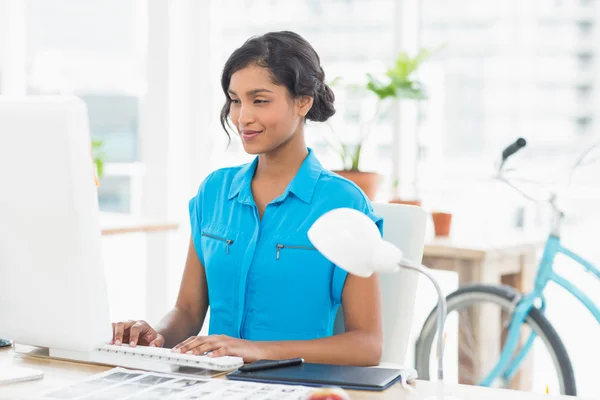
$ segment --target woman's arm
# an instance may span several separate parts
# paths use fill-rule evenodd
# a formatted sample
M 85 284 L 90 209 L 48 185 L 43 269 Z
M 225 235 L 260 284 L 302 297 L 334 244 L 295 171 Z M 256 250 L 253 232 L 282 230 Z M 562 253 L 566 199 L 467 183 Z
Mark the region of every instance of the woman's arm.
M 200 261 L 196 252 L 192 239 L 190 239 L 186 263 L 177 300 L 175 306 L 161 321 L 158 325 L 156 331 L 164 337 L 165 341 L 164 347 L 172 347 L 193 335 L 197 335 L 203 324 L 208 308 L 208 293 L 205 270 Z
M 382 354 L 383 341 L 380 286 L 378 277 L 374 275 L 368 278 L 363 278 L 348 274 L 346 280 L 342 297 L 345 325 L 345 333 L 326 338 L 307 341 L 294 341 L 266 342 L 262 345 L 267 359 L 284 359 L 298 357 L 302 357 L 308 362 L 348 365 L 370 366 L 379 364 Z

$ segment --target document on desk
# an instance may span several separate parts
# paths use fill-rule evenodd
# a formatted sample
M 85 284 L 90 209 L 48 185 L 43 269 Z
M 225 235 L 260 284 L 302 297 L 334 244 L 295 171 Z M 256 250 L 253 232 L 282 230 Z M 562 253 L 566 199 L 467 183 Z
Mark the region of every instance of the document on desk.
M 221 379 L 214 379 L 199 377 L 184 377 L 174 374 L 166 374 L 132 370 L 118 367 L 93 376 L 87 379 L 41 393 L 39 400 L 60 400 L 65 399 L 80 400 L 120 400 L 187 399 L 260 399 L 264 400 L 277 399 L 289 400 L 306 398 L 315 388 L 285 385 L 271 385 L 248 382 L 240 382 Z

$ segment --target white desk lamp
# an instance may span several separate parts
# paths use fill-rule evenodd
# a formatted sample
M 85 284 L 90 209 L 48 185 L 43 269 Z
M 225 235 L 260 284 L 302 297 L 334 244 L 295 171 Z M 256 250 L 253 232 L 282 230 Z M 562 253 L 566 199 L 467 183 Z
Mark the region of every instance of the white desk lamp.
M 375 272 L 393 272 L 403 268 L 415 270 L 427 276 L 433 284 L 438 294 L 438 306 L 439 310 L 437 323 L 438 333 L 438 380 L 443 382 L 443 348 L 444 344 L 443 333 L 447 307 L 445 299 L 439 285 L 428 269 L 420 264 L 404 259 L 402 251 L 390 242 L 383 240 L 377 227 L 369 217 L 359 211 L 348 208 L 338 208 L 324 214 L 312 225 L 308 232 L 308 238 L 322 255 L 341 268 L 354 275 L 362 277 L 369 277 Z

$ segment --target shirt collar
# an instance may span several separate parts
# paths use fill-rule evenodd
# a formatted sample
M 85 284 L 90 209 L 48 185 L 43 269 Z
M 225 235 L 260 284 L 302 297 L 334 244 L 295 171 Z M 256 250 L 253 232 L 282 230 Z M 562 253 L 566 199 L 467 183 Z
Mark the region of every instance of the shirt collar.
M 308 153 L 296 175 L 285 191 L 276 201 L 283 201 L 288 196 L 290 192 L 304 202 L 308 204 L 310 203 L 323 168 L 310 147 Z M 251 182 L 255 172 L 258 161 L 258 156 L 250 163 L 246 164 L 238 171 L 234 177 L 230 187 L 228 198 L 232 199 L 237 196 L 240 202 L 247 202 L 252 198 L 251 187 Z

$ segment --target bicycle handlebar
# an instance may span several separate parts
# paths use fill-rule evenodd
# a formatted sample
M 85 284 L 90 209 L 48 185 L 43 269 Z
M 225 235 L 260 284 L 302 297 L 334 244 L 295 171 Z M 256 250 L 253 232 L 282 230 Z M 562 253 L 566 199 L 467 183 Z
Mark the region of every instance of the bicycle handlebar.
M 511 156 L 517 152 L 522 148 L 526 146 L 527 142 L 524 138 L 520 137 L 516 141 L 505 148 L 502 153 L 502 159 L 500 169 L 501 169 L 504 164 L 505 161 Z
M 554 195 L 552 194 L 547 198 L 541 199 L 530 195 L 520 188 L 511 182 L 504 174 L 503 166 L 504 166 L 506 160 L 513 155 L 526 146 L 527 143 L 525 139 L 520 136 L 517 140 L 505 148 L 502 152 L 502 157 L 496 179 L 502 182 L 507 185 L 527 199 L 534 202 L 541 201 L 548 201 L 552 199 Z
M 503 168 L 506 160 L 527 145 L 525 138 L 518 138 L 515 142 L 506 147 L 502 152 L 502 158 L 495 179 L 505 184 L 520 194 L 527 199 L 534 202 L 548 202 L 552 207 L 556 214 L 562 217 L 562 213 L 557 203 L 557 198 L 558 194 L 555 190 L 549 189 L 548 191 L 548 195 L 541 198 L 529 194 L 512 182 L 512 181 L 517 179 L 507 177 Z M 600 148 L 600 141 L 587 148 L 579 157 L 571 168 L 568 178 L 568 185 L 570 185 L 574 171 L 580 166 L 584 164 L 584 159 L 595 149 Z M 560 228 L 558 227 L 553 230 L 558 232 Z M 558 218 L 556 223 L 560 223 L 560 218 Z M 600 160 L 600 157 L 593 161 Z M 540 182 L 531 182 L 535 184 Z

